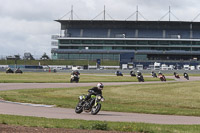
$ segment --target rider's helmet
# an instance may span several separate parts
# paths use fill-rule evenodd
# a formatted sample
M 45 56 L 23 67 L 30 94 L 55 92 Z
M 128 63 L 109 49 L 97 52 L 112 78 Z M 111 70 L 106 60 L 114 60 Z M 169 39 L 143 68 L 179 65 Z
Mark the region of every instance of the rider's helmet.
M 140 73 L 139 69 L 137 72 L 138 73 Z
M 161 74 L 162 74 L 160 70 L 158 73 Z
M 99 90 L 103 90 L 104 85 L 101 83 L 99 83 L 98 82 L 97 87 Z

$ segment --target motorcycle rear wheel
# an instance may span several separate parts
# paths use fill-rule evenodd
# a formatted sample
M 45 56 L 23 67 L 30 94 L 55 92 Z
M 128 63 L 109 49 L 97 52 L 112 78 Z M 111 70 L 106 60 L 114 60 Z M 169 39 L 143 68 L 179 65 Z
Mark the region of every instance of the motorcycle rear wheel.
M 101 104 L 98 103 L 96 106 L 92 107 L 91 113 L 92 115 L 96 115 L 100 110 L 101 108 Z

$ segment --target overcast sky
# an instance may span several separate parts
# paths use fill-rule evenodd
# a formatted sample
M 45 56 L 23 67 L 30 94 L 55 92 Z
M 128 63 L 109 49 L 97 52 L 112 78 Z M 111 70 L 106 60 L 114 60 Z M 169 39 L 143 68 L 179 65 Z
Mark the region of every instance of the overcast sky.
M 105 4 L 107 14 L 106 18 L 110 19 L 109 15 L 116 20 L 125 20 L 132 14 L 137 11 L 136 10 L 137 5 L 139 11 L 142 16 L 139 16 L 139 20 L 157 20 L 169 20 L 169 16 L 167 14 L 169 11 L 169 5 L 171 8 L 171 12 L 177 17 L 171 16 L 171 20 L 177 20 L 177 18 L 182 21 L 192 21 L 200 12 L 200 0 L 0 0 L 0 57 L 19 54 L 23 57 L 24 52 L 31 52 L 35 56 L 40 57 L 45 51 L 50 57 L 51 53 L 51 35 L 59 34 L 60 28 L 60 24 L 53 20 L 59 19 L 71 10 L 71 6 L 73 5 L 74 15 L 74 19 L 94 19 L 98 14 L 102 12 Z M 135 20 L 137 16 L 133 15 L 129 20 Z M 70 15 L 66 15 L 63 19 L 70 19 Z M 103 19 L 103 15 L 99 15 L 96 19 Z M 200 16 L 194 20 L 196 21 L 200 21 Z M 165 14 L 167 16 L 162 18 Z

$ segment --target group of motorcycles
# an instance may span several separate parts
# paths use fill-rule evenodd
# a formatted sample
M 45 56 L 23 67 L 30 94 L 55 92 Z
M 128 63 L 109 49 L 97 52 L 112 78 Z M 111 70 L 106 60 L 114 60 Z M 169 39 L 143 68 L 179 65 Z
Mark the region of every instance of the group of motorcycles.
M 139 71 L 137 71 L 137 75 L 134 71 L 130 71 L 130 75 L 133 77 L 137 77 L 138 81 L 140 82 L 144 82 L 144 78 L 141 72 Z M 163 73 L 159 72 L 157 77 L 157 75 L 153 70 L 151 74 L 153 78 L 159 78 L 161 82 L 162 81 L 166 81 L 165 75 Z M 189 80 L 189 76 L 188 73 L 184 72 L 183 76 L 184 76 L 185 79 Z M 115 72 L 116 76 L 123 76 L 122 72 L 118 71 Z M 174 74 L 175 78 L 180 79 L 180 77 L 178 73 L 174 72 Z
M 166 81 L 166 79 L 164 75 L 164 73 L 163 75 L 160 71 L 158 74 L 158 79 L 159 77 L 161 81 Z M 184 74 L 183 75 L 185 79 L 189 80 L 189 77 L 188 73 L 184 72 Z M 174 76 L 176 79 L 180 79 L 180 77 L 178 73 L 174 72 Z M 151 75 L 152 73 L 152 77 L 157 78 L 157 77 L 156 73 L 152 71 Z
M 183 75 L 185 79 L 189 80 L 189 76 L 188 73 L 184 72 Z M 174 72 L 174 75 L 176 79 L 180 79 L 180 77 L 178 73 Z
M 132 77 L 137 77 L 138 81 L 140 82 L 144 82 L 144 80 L 143 76 L 141 72 L 137 71 L 137 74 L 136 75 L 134 71 L 130 71 L 131 78 Z M 118 71 L 115 72 L 116 76 L 123 76 L 122 72 Z
M 6 71 L 6 73 L 21 73 L 22 74 L 23 73 L 21 69 L 20 71 L 20 68 L 17 68 L 14 72 L 11 68 L 7 68 Z

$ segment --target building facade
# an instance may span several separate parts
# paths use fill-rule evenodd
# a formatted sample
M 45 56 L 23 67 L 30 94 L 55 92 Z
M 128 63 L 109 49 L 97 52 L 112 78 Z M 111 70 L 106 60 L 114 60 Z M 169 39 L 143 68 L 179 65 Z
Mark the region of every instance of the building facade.
M 52 42 L 52 44 L 56 44 L 58 48 L 52 48 L 52 59 L 80 60 L 94 60 L 98 59 L 105 60 L 116 60 L 122 63 L 138 62 L 141 63 L 151 63 L 156 61 L 165 62 L 171 62 L 175 63 L 182 62 L 193 62 L 198 63 L 200 60 L 200 22 L 167 21 L 122 21 L 100 20 L 55 20 L 61 24 L 60 34 L 52 37 L 55 41 Z

